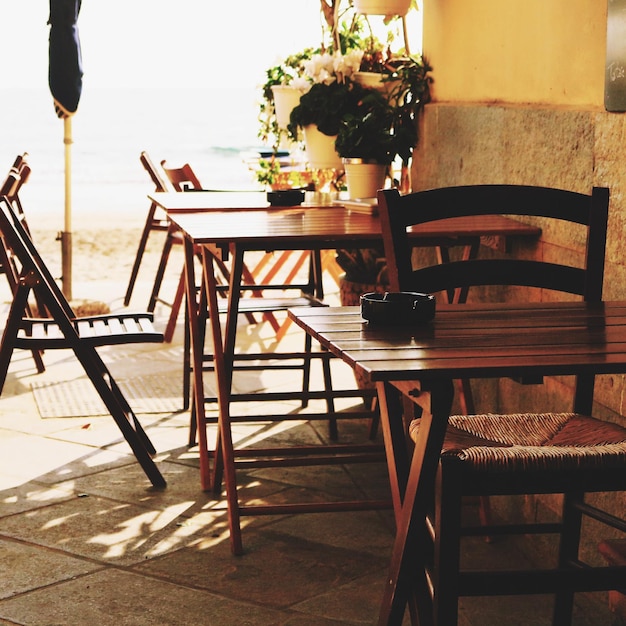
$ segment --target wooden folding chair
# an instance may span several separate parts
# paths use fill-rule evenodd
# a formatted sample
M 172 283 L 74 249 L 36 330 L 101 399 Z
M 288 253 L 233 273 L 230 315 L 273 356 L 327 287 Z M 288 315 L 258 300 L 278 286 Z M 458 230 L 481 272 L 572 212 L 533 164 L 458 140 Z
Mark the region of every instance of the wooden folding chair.
M 14 348 L 34 351 L 53 349 L 72 349 L 128 443 L 147 476 L 155 487 L 164 487 L 166 483 L 151 457 L 156 451 L 108 369 L 95 348 L 100 346 L 147 342 L 158 343 L 163 342 L 163 335 L 154 330 L 152 316 L 147 313 L 111 315 L 77 318 L 37 251 L 25 229 L 5 197 L 0 202 L 0 233 L 5 256 L 14 259 L 18 271 L 16 288 L 3 334 L 0 349 L 0 394 L 3 389 Z M 31 318 L 24 315 L 30 293 L 36 294 L 44 304 L 49 318 Z
M 25 231 L 30 236 L 30 230 L 28 226 L 19 195 L 19 191 L 28 178 L 31 170 L 26 160 L 27 152 L 22 155 L 18 155 L 10 169 L 5 180 L 0 188 L 0 197 L 4 196 L 13 208 Z M 17 286 L 17 268 L 14 261 L 4 249 L 0 249 L 0 271 L 4 273 L 12 293 L 15 293 Z M 46 314 L 41 302 L 36 301 L 34 308 L 29 301 L 26 306 L 26 314 L 31 317 L 36 314 L 40 316 Z M 45 369 L 41 351 L 35 350 L 31 352 L 38 373 L 42 373 Z
M 195 191 L 203 190 L 202 184 L 190 165 L 186 163 L 179 167 L 170 167 L 165 160 L 161 160 L 161 167 L 173 189 L 178 192 Z M 157 302 L 165 302 L 159 296 L 160 289 L 171 251 L 174 245 L 182 243 L 182 239 L 176 227 L 171 223 L 168 232 L 161 256 L 147 310 L 153 310 Z M 171 305 L 171 310 L 164 334 L 167 342 L 172 340 L 184 295 L 184 274 L 182 270 L 174 299 Z M 218 261 L 219 278 L 225 285 L 229 282 L 230 272 L 226 263 L 222 261 Z M 268 311 L 265 316 L 276 330 L 279 325 L 272 313 Z M 251 272 L 246 267 L 244 271 L 247 281 L 254 282 L 254 278 Z M 257 323 L 253 312 L 246 312 L 246 317 L 250 323 Z
M 244 266 L 244 279 L 247 285 L 271 285 L 273 289 L 291 285 L 295 277 L 312 255 L 307 251 L 282 251 L 276 255 L 271 251 L 267 251 L 253 267 Z M 205 190 L 190 164 L 186 163 L 179 167 L 170 167 L 164 159 L 160 165 L 175 190 L 180 192 Z M 263 319 L 270 324 L 278 342 L 283 338 L 290 324 L 290 319 L 278 320 L 274 314 L 277 310 L 283 310 L 283 307 L 264 306 L 262 310 Z M 160 274 L 155 284 L 148 309 L 159 300 L 158 293 L 170 250 L 179 237 L 173 227 L 168 234 L 168 240 L 165 245 L 159 270 Z M 166 342 L 172 339 L 183 296 L 184 278 L 182 272 L 165 334 Z M 229 279 L 229 270 L 224 263 L 220 261 L 218 269 L 222 277 L 227 283 Z M 263 298 L 262 290 L 254 289 L 251 293 L 252 297 Z M 255 323 L 254 315 L 250 311 L 245 314 L 250 323 Z M 284 270 L 287 262 L 293 255 L 297 256 L 294 262 Z M 287 272 L 285 279 L 277 279 L 280 271 Z M 229 193 L 223 191 L 214 193 Z
M 138 246 L 129 281 L 124 300 L 124 305 L 128 306 L 130 302 L 138 274 L 140 266 L 147 244 L 149 236 L 152 232 L 167 232 L 169 227 L 169 223 L 166 216 L 158 207 L 156 203 L 152 202 L 147 215 Z M 164 192 L 172 189 L 159 171 L 157 167 L 152 161 L 146 151 L 142 151 L 140 155 L 140 160 L 155 186 L 155 190 L 159 192 Z M 148 308 L 149 311 L 153 311 L 154 307 L 152 309 Z

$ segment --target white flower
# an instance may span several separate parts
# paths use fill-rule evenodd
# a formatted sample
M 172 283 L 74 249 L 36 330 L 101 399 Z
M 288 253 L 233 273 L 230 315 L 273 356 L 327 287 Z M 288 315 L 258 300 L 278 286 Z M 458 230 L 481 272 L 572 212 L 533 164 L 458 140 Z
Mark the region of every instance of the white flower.
M 310 83 L 308 79 L 304 77 L 296 77 L 291 81 L 291 86 L 303 92 L 307 91 L 310 87 Z
M 350 76 L 359 69 L 363 54 L 363 50 L 352 50 L 345 55 L 338 53 L 334 55 L 327 53 L 315 55 L 308 61 L 303 62 L 305 73 L 313 82 L 329 84 Z
M 335 72 L 347 77 L 351 76 L 355 72 L 359 70 L 364 52 L 363 50 L 353 49 L 344 55 L 338 54 L 335 55 L 334 66 Z

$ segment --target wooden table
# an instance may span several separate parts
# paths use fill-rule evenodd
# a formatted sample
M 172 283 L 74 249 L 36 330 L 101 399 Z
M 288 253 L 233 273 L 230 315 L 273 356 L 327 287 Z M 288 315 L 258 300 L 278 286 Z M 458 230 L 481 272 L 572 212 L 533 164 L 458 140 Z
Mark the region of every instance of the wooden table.
M 244 253 L 251 251 L 282 250 L 321 250 L 339 248 L 368 247 L 382 243 L 380 225 L 377 217 L 349 211 L 339 206 L 274 208 L 267 206 L 264 194 L 199 192 L 181 193 L 154 193 L 148 197 L 164 209 L 183 234 L 185 245 L 185 266 L 188 319 L 192 351 L 194 400 L 197 416 L 201 482 L 204 489 L 212 488 L 206 435 L 202 372 L 203 334 L 198 326 L 199 314 L 194 263 L 194 248 L 203 247 L 203 280 L 208 289 L 209 321 L 214 350 L 213 357 L 217 383 L 218 427 L 221 442 L 232 549 L 236 554 L 242 551 L 240 536 L 233 449 L 230 431 L 230 400 L 239 297 Z M 412 232 L 416 245 L 445 247 L 461 245 L 477 251 L 481 237 L 538 236 L 540 229 L 512 219 L 497 216 L 472 220 L 456 218 L 429 224 Z M 228 294 L 229 304 L 223 334 L 218 307 L 213 262 L 214 256 L 232 254 L 231 277 Z
M 453 378 L 489 378 L 555 375 L 590 375 L 626 372 L 626 302 L 593 303 L 550 303 L 465 305 L 439 306 L 433 323 L 413 327 L 378 327 L 369 325 L 361 318 L 358 306 L 289 312 L 291 318 L 329 350 L 377 384 L 397 528 L 387 587 L 382 602 L 378 624 L 400 624 L 411 593 L 417 588 L 417 602 L 429 602 L 423 555 L 417 538 L 422 531 L 453 398 Z M 401 394 L 426 407 L 412 459 L 408 453 L 402 418 Z M 411 476 L 420 476 L 415 482 L 408 484 L 410 462 L 420 465 L 420 472 L 411 471 Z M 590 405 L 592 397 L 582 401 Z
M 264 193 L 250 192 L 154 192 L 148 197 L 168 213 L 177 224 L 181 220 L 197 229 L 203 228 L 196 221 L 204 222 L 204 228 L 200 235 L 206 235 L 209 228 L 215 226 L 215 231 L 210 236 L 212 243 L 224 246 L 231 240 L 241 237 L 248 239 L 260 237 L 277 239 L 278 249 L 293 249 L 293 235 L 299 245 L 303 246 L 302 236 L 308 236 L 318 249 L 325 249 L 324 242 L 328 243 L 327 249 L 339 247 L 339 243 L 346 246 L 381 244 L 379 217 L 351 211 L 339 206 L 269 207 Z M 453 218 L 423 225 L 410 230 L 418 246 L 459 245 L 460 241 L 473 241 L 480 239 L 495 246 L 505 246 L 510 237 L 538 237 L 542 229 L 513 219 L 497 215 L 472 218 Z M 224 216 L 217 225 L 204 219 L 202 213 L 222 210 L 231 216 Z M 244 221 L 238 211 L 253 212 Z M 248 220 L 254 221 L 254 230 L 248 226 Z M 302 225 L 295 224 L 304 221 Z

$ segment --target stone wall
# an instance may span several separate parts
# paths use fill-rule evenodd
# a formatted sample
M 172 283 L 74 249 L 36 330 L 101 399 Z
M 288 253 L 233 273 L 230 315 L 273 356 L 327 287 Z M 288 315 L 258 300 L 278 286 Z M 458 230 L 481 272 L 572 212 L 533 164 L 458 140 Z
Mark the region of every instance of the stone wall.
M 597 110 L 583 111 L 570 108 L 541 108 L 519 105 L 430 103 L 426 108 L 422 120 L 420 142 L 413 161 L 412 182 L 414 190 L 464 184 L 529 184 L 556 187 L 589 193 L 593 186 L 607 186 L 611 193 L 604 289 L 605 299 L 626 299 L 626 253 L 625 249 L 626 192 L 626 116 Z M 572 379 L 547 379 L 543 385 L 521 385 L 511 381 L 473 381 L 477 411 L 498 409 L 503 411 L 532 410 L 543 407 L 547 410 L 568 410 L 572 406 Z M 581 262 L 584 249 L 584 239 L 577 229 L 545 228 L 539 241 L 514 243 L 514 252 L 537 258 L 562 258 L 566 256 Z M 597 377 L 594 412 L 599 417 L 626 425 L 624 400 L 626 379 L 621 375 Z M 548 499 L 547 508 L 530 498 L 525 505 L 530 516 L 542 517 L 541 511 L 555 508 L 556 504 Z M 615 511 L 623 513 L 626 499 L 623 494 L 615 498 Z M 481 254 L 498 254 L 483 247 Z M 593 539 L 587 550 L 595 551 Z M 546 298 L 546 294 L 537 294 L 538 299 Z

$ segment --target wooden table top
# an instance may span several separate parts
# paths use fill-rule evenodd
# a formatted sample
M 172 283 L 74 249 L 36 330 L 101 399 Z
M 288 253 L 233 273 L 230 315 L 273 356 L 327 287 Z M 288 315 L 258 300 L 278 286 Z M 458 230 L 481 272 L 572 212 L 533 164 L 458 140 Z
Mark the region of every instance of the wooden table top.
M 234 242 L 262 246 L 273 244 L 274 249 L 296 247 L 301 248 L 304 241 L 317 248 L 333 247 L 346 242 L 368 244 L 382 240 L 379 217 L 352 211 L 342 206 L 329 206 L 269 207 L 264 195 L 252 193 L 181 192 L 155 193 L 149 195 L 150 199 L 167 211 L 172 221 L 196 243 L 208 243 L 221 244 Z M 538 236 L 541 232 L 540 228 L 503 216 L 488 216 L 467 218 L 450 218 L 414 227 L 411 232 L 415 239 L 428 240 L 507 236 Z
M 375 381 L 426 380 L 430 378 L 470 378 L 533 375 L 552 375 L 618 373 L 626 372 L 626 302 L 563 303 L 493 304 L 469 305 L 438 305 L 434 321 L 420 326 L 405 327 L 399 326 L 386 327 L 370 325 L 361 318 L 359 307 L 336 307 L 313 309 L 295 309 L 288 312 L 291 318 L 332 352 Z

